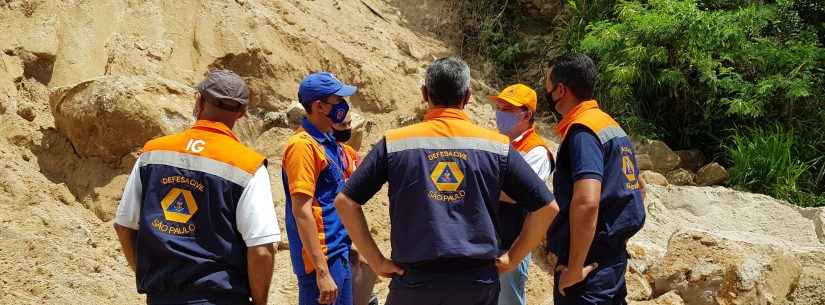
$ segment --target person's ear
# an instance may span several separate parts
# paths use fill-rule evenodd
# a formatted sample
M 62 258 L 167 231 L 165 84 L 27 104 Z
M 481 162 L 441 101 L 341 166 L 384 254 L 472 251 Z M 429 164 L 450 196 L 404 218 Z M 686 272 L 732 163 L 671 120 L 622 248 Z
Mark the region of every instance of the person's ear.
M 428 91 L 427 90 L 426 86 L 423 86 L 423 84 L 420 88 L 422 96 L 423 101 L 427 103 L 429 103 Z
M 560 101 L 567 95 L 568 91 L 568 89 L 564 83 L 557 83 L 556 86 L 560 88 L 557 89 L 557 96 Z
M 311 104 L 312 113 L 323 113 L 325 112 L 321 109 L 323 103 L 320 102 L 320 100 L 315 100 L 317 101 L 312 101 Z

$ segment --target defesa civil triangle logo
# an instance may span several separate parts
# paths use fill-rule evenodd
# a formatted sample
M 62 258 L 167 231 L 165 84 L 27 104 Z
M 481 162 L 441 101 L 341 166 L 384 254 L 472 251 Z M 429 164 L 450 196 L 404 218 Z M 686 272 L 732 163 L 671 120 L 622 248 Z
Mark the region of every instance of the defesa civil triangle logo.
M 431 173 L 431 180 L 439 191 L 446 192 L 456 192 L 464 179 L 464 175 L 456 161 L 440 161 Z
M 180 223 L 188 223 L 191 218 L 198 209 L 196 200 L 190 191 L 178 188 L 173 188 L 167 194 L 161 202 L 161 206 L 165 220 Z

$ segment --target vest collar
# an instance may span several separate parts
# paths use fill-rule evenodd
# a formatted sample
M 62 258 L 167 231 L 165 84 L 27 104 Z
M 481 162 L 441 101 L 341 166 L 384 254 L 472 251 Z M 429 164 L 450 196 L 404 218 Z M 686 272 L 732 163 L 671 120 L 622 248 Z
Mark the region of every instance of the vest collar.
M 555 128 L 555 132 L 562 138 L 565 137 L 567 132 L 574 122 L 588 111 L 595 109 L 599 109 L 599 106 L 596 100 L 589 100 L 580 103 L 570 110 L 557 125 Z
M 197 129 L 204 130 L 216 133 L 224 134 L 224 135 L 228 136 L 237 142 L 241 142 L 239 140 L 232 130 L 226 125 L 220 122 L 213 121 L 207 120 L 197 120 L 192 128 Z
M 454 108 L 432 108 L 426 113 L 424 120 L 427 121 L 437 119 L 456 119 L 468 121 L 470 120 L 469 116 L 462 110 Z

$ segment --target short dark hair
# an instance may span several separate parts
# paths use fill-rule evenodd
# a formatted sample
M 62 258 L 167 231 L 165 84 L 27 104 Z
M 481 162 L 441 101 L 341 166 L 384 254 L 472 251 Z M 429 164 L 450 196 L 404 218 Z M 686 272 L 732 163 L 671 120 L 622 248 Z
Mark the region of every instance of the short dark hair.
M 586 55 L 578 53 L 565 55 L 560 56 L 553 60 L 550 66 L 551 72 L 550 76 L 554 84 L 562 83 L 571 90 L 577 99 L 582 100 L 589 100 L 594 98 L 594 91 L 596 80 L 597 71 L 594 61 Z
M 461 59 L 457 57 L 446 57 L 435 60 L 427 69 L 426 73 L 425 86 L 429 99 L 434 105 L 451 107 L 460 105 L 464 100 L 469 92 L 470 84 L 470 71 L 468 65 Z

